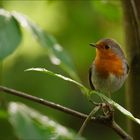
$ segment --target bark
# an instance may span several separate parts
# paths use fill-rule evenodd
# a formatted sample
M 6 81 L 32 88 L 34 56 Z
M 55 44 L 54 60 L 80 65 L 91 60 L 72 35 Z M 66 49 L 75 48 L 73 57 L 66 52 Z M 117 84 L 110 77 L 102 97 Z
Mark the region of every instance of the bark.
M 137 117 L 140 118 L 140 77 L 140 28 L 139 24 L 140 14 L 140 8 L 139 10 L 140 5 L 140 1 L 138 0 L 122 0 L 124 12 L 125 31 L 126 37 L 126 52 L 130 67 L 130 70 L 128 79 L 126 85 L 126 97 L 128 109 Z M 129 130 L 130 134 L 132 135 L 135 140 L 139 140 L 140 136 L 140 126 L 135 123 L 131 122 L 128 122 Z

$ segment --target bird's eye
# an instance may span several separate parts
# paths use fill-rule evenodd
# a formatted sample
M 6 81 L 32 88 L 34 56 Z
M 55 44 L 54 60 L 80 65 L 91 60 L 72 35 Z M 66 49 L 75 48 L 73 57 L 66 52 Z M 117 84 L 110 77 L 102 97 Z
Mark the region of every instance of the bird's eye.
M 107 45 L 105 45 L 105 49 L 109 49 L 110 47 Z

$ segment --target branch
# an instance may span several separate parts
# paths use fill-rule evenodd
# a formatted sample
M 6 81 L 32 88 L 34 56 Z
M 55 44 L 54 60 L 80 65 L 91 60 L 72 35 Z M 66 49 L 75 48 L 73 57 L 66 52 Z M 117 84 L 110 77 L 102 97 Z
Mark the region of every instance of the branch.
M 82 135 L 83 132 L 88 123 L 92 118 L 92 117 L 100 108 L 100 106 L 95 106 L 93 109 L 86 118 L 81 127 L 78 133 L 80 135 Z
M 85 119 L 89 116 L 86 114 L 84 114 L 79 112 L 63 106 L 58 104 L 56 104 L 52 102 L 45 100 L 41 98 L 36 97 L 23 92 L 19 91 L 9 88 L 2 86 L 0 86 L 0 91 L 5 92 L 5 93 L 21 97 L 38 103 L 52 108 L 66 113 L 81 119 Z M 114 130 L 122 139 L 128 140 L 132 140 L 134 139 L 130 137 L 132 136 L 130 136 L 117 124 L 116 123 L 114 120 L 111 124 L 109 118 L 103 116 L 99 117 L 92 117 L 91 120 L 93 122 L 106 125 L 107 126 Z
M 127 140 L 133 140 L 133 138 L 124 131 L 115 121 L 112 121 L 111 126 L 108 127 L 110 127 L 119 135 L 120 135 L 122 139 Z

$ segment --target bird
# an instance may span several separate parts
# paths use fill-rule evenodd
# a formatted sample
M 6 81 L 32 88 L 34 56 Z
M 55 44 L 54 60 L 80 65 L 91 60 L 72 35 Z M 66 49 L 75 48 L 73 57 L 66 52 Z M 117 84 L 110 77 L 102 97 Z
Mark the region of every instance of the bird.
M 128 75 L 129 70 L 129 66 L 127 60 L 123 51 L 118 43 L 113 39 L 107 38 L 105 38 L 100 40 L 96 43 L 90 43 L 90 47 L 91 46 L 96 48 L 96 55 L 91 66 L 89 70 L 89 82 L 92 89 L 108 95 L 109 96 L 111 96 L 112 93 L 115 92 L 121 88 L 125 81 Z

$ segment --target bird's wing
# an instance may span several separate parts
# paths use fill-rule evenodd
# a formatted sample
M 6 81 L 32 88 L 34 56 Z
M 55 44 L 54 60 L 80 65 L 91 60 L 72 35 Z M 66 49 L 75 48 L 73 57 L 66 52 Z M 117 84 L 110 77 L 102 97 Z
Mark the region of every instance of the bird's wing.
M 91 80 L 92 76 L 92 68 L 90 66 L 89 71 L 89 82 L 92 90 L 94 90 L 95 89 L 93 83 L 92 82 L 92 78 Z
M 126 62 L 125 60 L 126 70 L 127 75 L 130 69 L 127 61 Z
M 130 68 L 129 67 L 128 63 L 126 63 L 127 69 L 127 75 L 128 73 Z

